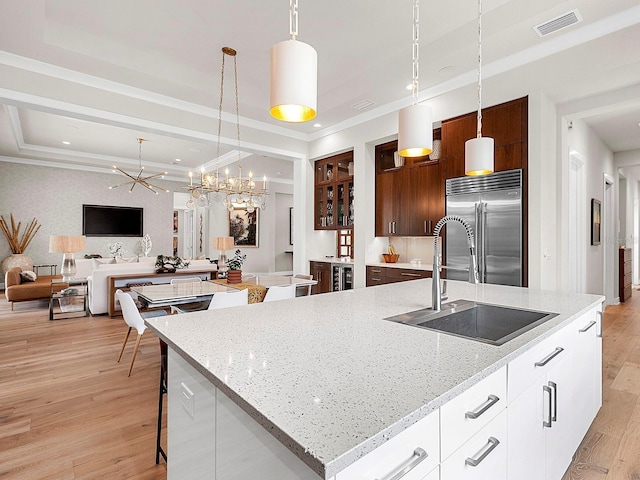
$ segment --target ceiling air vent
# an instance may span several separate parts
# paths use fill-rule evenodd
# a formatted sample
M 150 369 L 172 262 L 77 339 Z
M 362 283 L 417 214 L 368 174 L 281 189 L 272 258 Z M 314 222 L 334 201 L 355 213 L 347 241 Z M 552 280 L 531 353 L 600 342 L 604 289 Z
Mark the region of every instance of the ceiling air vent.
M 551 20 L 534 27 L 534 29 L 539 36 L 543 37 L 562 29 L 577 23 L 583 19 L 576 8 L 574 10 L 559 16 Z
M 375 105 L 375 102 L 369 99 L 365 99 L 352 104 L 351 107 L 353 108 L 360 111 L 367 109 Z

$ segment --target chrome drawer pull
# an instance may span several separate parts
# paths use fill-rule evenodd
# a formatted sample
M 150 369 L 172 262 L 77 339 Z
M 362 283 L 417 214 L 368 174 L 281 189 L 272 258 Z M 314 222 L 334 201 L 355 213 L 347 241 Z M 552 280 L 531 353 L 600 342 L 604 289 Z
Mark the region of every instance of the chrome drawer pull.
M 549 394 L 548 412 L 548 417 L 547 421 L 543 420 L 543 426 L 549 428 L 553 427 L 552 426 L 552 396 L 551 389 L 548 385 L 543 385 L 543 392 L 548 392 Z
M 372 277 L 371 276 L 371 280 L 374 281 L 381 281 L 381 280 L 380 278 Z
M 580 333 L 583 333 L 587 331 L 597 323 L 595 321 L 591 321 L 587 326 L 579 330 Z
M 476 419 L 484 413 L 490 408 L 497 403 L 500 399 L 496 396 L 492 394 L 488 396 L 487 400 L 473 411 L 469 411 L 465 413 L 465 418 Z
M 401 275 L 403 276 L 420 277 L 422 276 L 420 274 L 410 273 L 402 272 Z
M 600 329 L 599 334 L 597 331 L 596 335 L 598 338 L 602 338 L 602 330 L 603 312 L 601 311 L 597 311 L 596 313 L 600 318 Z
M 477 458 L 469 457 L 465 460 L 465 464 L 474 467 L 479 465 L 500 443 L 497 439 L 493 437 L 489 437 L 487 444 L 476 454 Z
M 427 452 L 423 448 L 417 447 L 414 451 L 412 457 L 404 464 L 400 466 L 398 470 L 384 477 L 379 480 L 398 480 L 406 475 L 410 471 L 427 458 L 428 456 Z M 378 480 L 377 478 L 373 480 Z
M 561 353 L 564 349 L 560 347 L 556 347 L 556 349 L 550 354 L 542 360 L 534 363 L 536 364 L 533 364 L 538 367 L 544 366 L 548 363 L 554 358 Z

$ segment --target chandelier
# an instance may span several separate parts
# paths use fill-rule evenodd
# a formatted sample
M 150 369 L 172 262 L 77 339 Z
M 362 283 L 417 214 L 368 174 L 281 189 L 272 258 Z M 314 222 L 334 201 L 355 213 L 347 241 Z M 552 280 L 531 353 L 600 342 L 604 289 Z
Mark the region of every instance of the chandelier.
M 193 172 L 189 171 L 190 184 L 185 187 L 190 193 L 190 197 L 186 205 L 190 208 L 195 208 L 195 206 L 208 207 L 210 203 L 210 196 L 217 202 L 223 201 L 224 205 L 230 212 L 237 206 L 246 208 L 249 213 L 253 212 L 257 208 L 266 209 L 267 204 L 266 199 L 268 194 L 266 176 L 264 176 L 262 182 L 256 183 L 251 172 L 243 178 L 241 162 L 239 112 L 236 51 L 229 47 L 223 47 L 221 74 L 218 127 L 217 132 L 217 148 L 215 173 L 205 173 L 202 167 L 199 182 L 194 183 Z M 220 156 L 220 145 L 222 118 L 222 110 L 224 91 L 224 77 L 225 59 L 227 55 L 234 58 L 235 101 L 236 115 L 236 129 L 238 160 L 238 176 L 230 175 L 227 167 L 223 173 L 220 172 L 218 163 Z
M 132 192 L 136 184 L 139 184 L 151 191 L 157 195 L 159 193 L 154 188 L 168 193 L 168 190 L 153 184 L 149 181 L 155 178 L 162 178 L 169 172 L 164 172 L 143 177 L 144 168 L 141 163 L 142 142 L 146 140 L 142 138 L 138 138 L 139 147 L 138 158 L 140 170 L 136 176 L 131 175 L 115 165 L 112 167 L 117 171 L 130 179 L 131 180 L 108 188 L 111 189 L 130 184 L 129 194 Z

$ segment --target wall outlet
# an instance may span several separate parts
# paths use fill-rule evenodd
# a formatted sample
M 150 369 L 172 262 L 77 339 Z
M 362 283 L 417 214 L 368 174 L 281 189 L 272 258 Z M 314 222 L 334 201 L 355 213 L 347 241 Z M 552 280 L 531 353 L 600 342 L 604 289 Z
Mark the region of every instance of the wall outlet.
M 191 418 L 194 418 L 195 412 L 195 394 L 183 383 L 181 383 L 181 399 L 184 410 L 188 413 Z

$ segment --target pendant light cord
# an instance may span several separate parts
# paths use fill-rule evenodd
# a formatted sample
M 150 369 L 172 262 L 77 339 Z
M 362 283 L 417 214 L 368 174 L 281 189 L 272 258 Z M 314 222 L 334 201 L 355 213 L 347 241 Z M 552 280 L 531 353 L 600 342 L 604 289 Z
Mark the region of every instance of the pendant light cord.
M 290 19 L 289 17 L 290 25 L 290 36 L 291 40 L 296 40 L 298 33 L 298 0 L 290 0 Z
M 478 103 L 477 126 L 477 139 L 482 137 L 481 129 L 482 131 L 482 85 L 481 81 L 482 75 L 482 0 L 478 0 L 478 74 L 477 91 Z
M 235 106 L 236 120 L 236 129 L 238 158 L 238 162 L 241 162 L 240 139 L 239 104 L 238 78 L 237 69 L 237 64 L 236 51 L 228 47 L 224 47 L 222 50 L 223 52 L 221 69 L 220 98 L 218 112 L 217 146 L 216 161 L 216 174 L 218 174 L 218 162 L 220 155 L 220 141 L 221 135 L 222 113 L 224 90 L 224 82 L 225 60 L 226 55 L 232 56 L 234 61 Z
M 413 105 L 417 105 L 418 101 L 419 79 L 419 0 L 413 0 L 413 32 L 412 55 L 413 62 L 412 83 L 412 87 Z

